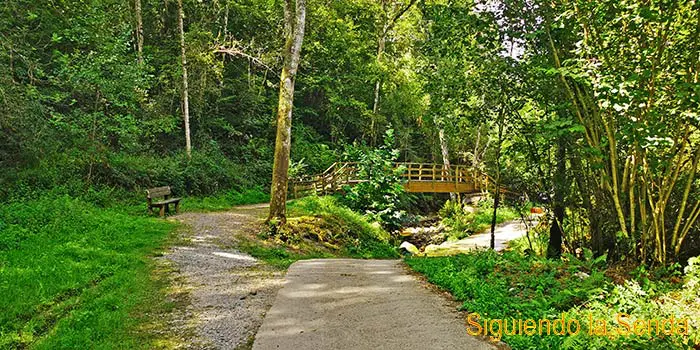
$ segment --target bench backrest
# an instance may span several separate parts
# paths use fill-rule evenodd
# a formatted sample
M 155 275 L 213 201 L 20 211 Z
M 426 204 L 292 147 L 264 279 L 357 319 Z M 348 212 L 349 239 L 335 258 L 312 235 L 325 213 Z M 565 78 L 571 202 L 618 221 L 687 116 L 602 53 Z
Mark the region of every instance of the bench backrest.
M 148 189 L 146 190 L 147 194 L 147 199 L 151 200 L 150 199 L 163 197 L 168 196 L 171 194 L 171 190 L 170 186 L 163 186 L 165 187 L 160 187 Z

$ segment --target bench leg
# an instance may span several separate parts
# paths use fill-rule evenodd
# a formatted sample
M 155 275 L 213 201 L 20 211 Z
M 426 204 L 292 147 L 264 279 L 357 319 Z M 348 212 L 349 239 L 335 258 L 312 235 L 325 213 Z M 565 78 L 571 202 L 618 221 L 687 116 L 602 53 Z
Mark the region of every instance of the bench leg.
M 169 203 L 166 203 L 165 206 L 165 211 L 168 215 L 170 213 L 169 210 Z
M 165 206 L 161 206 L 160 209 L 160 217 L 164 217 L 165 215 Z
M 175 205 L 175 209 L 176 213 L 179 213 L 180 210 L 179 207 L 180 206 L 179 202 L 176 202 Z

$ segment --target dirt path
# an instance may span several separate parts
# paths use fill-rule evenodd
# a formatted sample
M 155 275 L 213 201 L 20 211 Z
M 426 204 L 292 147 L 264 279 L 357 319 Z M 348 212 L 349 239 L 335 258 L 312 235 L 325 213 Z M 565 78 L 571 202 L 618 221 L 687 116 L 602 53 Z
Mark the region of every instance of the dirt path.
M 184 310 L 177 310 L 183 319 L 180 326 L 194 331 L 185 348 L 196 349 L 246 349 L 252 347 L 252 340 L 283 281 L 284 272 L 272 268 L 260 263 L 254 258 L 235 249 L 237 239 L 255 234 L 261 218 L 267 213 L 267 205 L 233 207 L 230 211 L 213 213 L 185 213 L 171 218 L 187 225 L 189 229 L 183 231 L 183 244 L 173 247 L 164 257 L 173 262 L 178 275 L 177 279 L 183 281 L 183 288 L 189 292 L 189 303 Z
M 365 350 L 384 349 L 495 349 L 491 344 L 467 334 L 464 316 L 456 311 L 455 305 L 421 284 L 417 278 L 407 272 L 400 260 L 373 260 L 328 259 L 299 261 L 289 268 L 286 280 L 256 337 L 253 350 L 299 349 L 333 349 L 337 350 L 356 349 Z

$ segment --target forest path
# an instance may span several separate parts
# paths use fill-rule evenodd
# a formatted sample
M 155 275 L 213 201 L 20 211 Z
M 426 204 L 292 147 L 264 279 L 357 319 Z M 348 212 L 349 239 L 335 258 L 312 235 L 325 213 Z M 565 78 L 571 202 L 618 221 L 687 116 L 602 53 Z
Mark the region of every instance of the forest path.
M 490 349 L 494 348 L 489 342 L 467 335 L 464 315 L 457 312 L 454 303 L 424 286 L 417 277 L 408 273 L 406 268 L 400 260 L 325 259 L 298 261 L 289 268 L 284 286 L 279 292 L 255 339 L 253 350 L 287 349 L 457 349 Z
M 428 245 L 425 249 L 426 256 L 445 256 L 454 255 L 480 249 L 489 249 L 491 236 L 490 229 L 486 231 L 455 241 L 447 241 L 437 245 Z M 494 250 L 499 251 L 507 248 L 509 241 L 524 237 L 527 233 L 525 225 L 518 219 L 497 225 L 494 232 L 495 236 L 495 246 Z
M 267 212 L 267 204 L 234 207 L 228 211 L 203 213 L 189 212 L 170 218 L 186 225 L 190 228 L 182 231 L 182 244 L 172 247 L 164 258 L 173 262 L 178 276 L 176 280 L 184 282 L 180 289 L 188 291 L 188 302 L 184 310 L 175 310 L 180 320 L 176 320 L 175 328 L 184 333 L 193 333 L 188 341 L 187 348 L 194 349 L 249 349 L 252 345 L 252 340 L 283 281 L 284 272 L 261 263 L 251 256 L 235 249 L 239 240 L 251 237 L 258 232 L 258 228 Z

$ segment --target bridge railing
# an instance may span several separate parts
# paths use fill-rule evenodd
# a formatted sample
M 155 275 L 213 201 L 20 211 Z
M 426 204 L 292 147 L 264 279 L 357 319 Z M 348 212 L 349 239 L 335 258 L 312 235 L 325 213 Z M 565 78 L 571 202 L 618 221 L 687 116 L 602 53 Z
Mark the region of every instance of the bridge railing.
M 462 165 L 456 165 L 446 166 L 441 164 L 427 163 L 397 163 L 397 165 L 403 166 L 407 169 L 402 176 L 408 182 L 418 181 L 421 182 L 447 183 L 464 184 L 472 184 L 476 190 L 487 190 L 496 183 L 489 175 L 471 167 Z
M 442 183 L 471 184 L 475 190 L 487 190 L 495 183 L 491 177 L 482 172 L 466 166 L 459 165 L 446 167 L 440 164 L 403 162 L 394 164 L 395 168 L 401 167 L 405 169 L 401 176 L 407 182 L 425 182 Z M 292 191 L 295 198 L 314 193 L 321 195 L 334 193 L 340 191 L 343 186 L 356 184 L 367 180 L 359 179 L 358 162 L 336 162 L 321 174 L 301 177 L 292 180 Z

